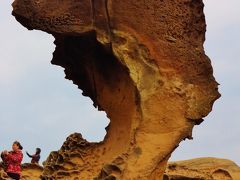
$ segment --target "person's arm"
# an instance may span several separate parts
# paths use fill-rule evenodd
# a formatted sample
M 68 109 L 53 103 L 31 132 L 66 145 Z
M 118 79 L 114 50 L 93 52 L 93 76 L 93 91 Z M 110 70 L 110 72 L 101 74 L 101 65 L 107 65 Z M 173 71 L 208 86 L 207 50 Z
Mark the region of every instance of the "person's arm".
M 27 151 L 26 154 L 31 158 L 34 156 L 30 155 Z
M 1 157 L 2 161 L 5 161 L 6 157 L 6 152 L 5 151 L 1 153 Z

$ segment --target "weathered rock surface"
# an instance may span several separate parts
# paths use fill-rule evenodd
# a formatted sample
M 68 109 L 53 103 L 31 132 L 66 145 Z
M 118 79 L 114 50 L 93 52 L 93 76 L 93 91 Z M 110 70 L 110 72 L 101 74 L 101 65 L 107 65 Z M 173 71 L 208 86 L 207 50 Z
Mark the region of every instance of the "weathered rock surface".
M 2 164 L 0 161 L 0 180 L 6 180 L 7 178 L 7 176 L 5 172 L 4 173 L 4 169 Z
M 183 161 L 172 162 L 168 164 L 164 179 L 165 180 L 240 180 L 240 167 L 235 164 L 235 163 L 229 160 L 213 158 L 197 158 L 199 159 L 195 159 Z
M 43 171 L 43 167 L 36 164 L 26 163 L 22 165 L 22 175 L 21 180 L 39 180 L 41 175 Z
M 199 158 L 195 159 L 182 161 L 170 162 L 167 166 L 164 176 L 163 180 L 240 180 L 240 167 L 230 160 L 214 158 Z M 84 151 L 80 151 L 79 149 L 85 149 L 82 147 L 86 147 L 88 143 L 81 140 L 76 137 L 80 136 L 78 134 L 74 134 L 68 137 L 68 144 L 65 143 L 61 149 L 58 153 L 61 154 L 70 154 L 66 151 L 70 151 L 71 157 L 81 157 Z M 39 180 L 42 173 L 43 169 L 42 167 L 34 164 L 29 164 L 27 163 L 22 165 L 22 180 Z M 116 172 L 120 170 L 114 165 L 104 166 L 102 173 L 107 173 L 115 171 Z M 3 170 L 0 164 L 0 180 L 8 180 L 8 179 Z M 66 149 L 69 145 L 73 145 L 72 150 Z M 63 159 L 67 161 L 71 159 L 71 158 L 65 156 Z M 48 157 L 53 159 L 54 152 Z M 65 172 L 70 174 L 75 172 Z M 62 178 L 65 179 L 74 179 L 72 178 Z M 75 154 L 73 153 L 74 149 L 75 149 Z M 73 144 L 70 143 L 77 143 Z M 74 148 L 78 147 L 77 149 Z
M 34 164 L 26 163 L 22 165 L 22 175 L 21 180 L 39 180 L 43 170 L 43 167 L 36 164 Z M 7 174 L 4 172 L 2 164 L 0 162 L 0 180 L 8 180 L 11 178 L 8 178 Z
M 89 96 L 99 110 L 104 110 L 111 122 L 107 128 L 107 134 L 102 143 L 88 143 L 78 134 L 70 136 L 63 146 L 60 151 L 52 153 L 46 161 L 42 179 L 149 179 L 162 179 L 170 155 L 182 140 L 191 136 L 193 126 L 202 122 L 202 118 L 206 116 L 211 110 L 213 103 L 219 96 L 210 61 L 204 52 L 203 45 L 205 38 L 205 23 L 202 0 L 80 0 L 16 0 L 13 4 L 13 14 L 20 23 L 29 29 L 35 29 L 42 30 L 51 34 L 55 37 L 56 50 L 53 54 L 53 64 L 62 66 L 65 70 L 66 78 L 71 80 L 83 91 L 83 96 Z

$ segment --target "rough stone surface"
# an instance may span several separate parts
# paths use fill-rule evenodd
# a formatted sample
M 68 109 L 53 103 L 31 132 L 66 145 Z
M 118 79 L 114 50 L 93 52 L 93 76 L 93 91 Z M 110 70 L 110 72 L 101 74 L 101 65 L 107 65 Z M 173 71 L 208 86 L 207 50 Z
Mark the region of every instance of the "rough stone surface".
M 72 80 L 83 92 L 83 96 L 89 96 L 99 110 L 104 110 L 111 122 L 107 128 L 107 134 L 102 143 L 88 143 L 78 134 L 71 135 L 58 152 L 53 152 L 46 161 L 42 179 L 128 179 L 162 179 L 170 155 L 182 140 L 186 138 L 192 138 L 192 129 L 194 125 L 201 123 L 203 118 L 210 112 L 214 102 L 219 96 L 217 84 L 214 78 L 209 58 L 204 53 L 203 45 L 205 38 L 205 20 L 203 12 L 203 0 L 67 0 L 16 0 L 13 4 L 13 14 L 20 23 L 29 29 L 38 29 L 52 34 L 55 38 L 56 49 L 53 55 L 52 64 L 59 65 L 65 68 L 66 79 Z
M 22 175 L 21 180 L 39 180 L 41 175 L 43 171 L 43 167 L 39 165 L 36 164 L 26 163 L 22 165 Z
M 240 180 L 240 167 L 238 166 L 233 162 L 229 160 L 213 158 L 197 158 L 199 159 L 195 159 L 183 161 L 172 162 L 168 164 L 166 172 L 164 178 L 164 180 Z
M 36 164 L 34 164 L 26 163 L 22 165 L 22 175 L 21 180 L 39 180 L 43 170 L 43 167 Z M 4 172 L 2 164 L 0 162 L 0 180 L 10 180 L 10 178 L 8 178 L 7 174 Z
M 6 180 L 7 178 L 7 176 L 5 172 L 4 173 L 4 168 L 2 163 L 0 161 L 0 180 Z
M 172 162 L 168 163 L 166 171 L 165 171 L 163 180 L 240 180 L 240 167 L 233 162 L 229 160 L 213 158 L 200 158 L 196 159 L 181 161 Z M 79 134 L 72 134 L 67 140 L 59 152 L 58 156 L 53 156 L 53 152 L 49 158 L 51 158 L 55 160 L 59 160 L 59 154 L 63 154 L 68 155 L 68 151 L 70 150 L 72 157 L 82 158 L 83 153 L 85 148 L 90 144 L 80 138 Z M 27 163 L 22 165 L 22 180 L 39 180 L 43 171 L 43 167 L 33 164 L 29 164 Z M 118 167 L 112 164 L 112 165 L 103 166 L 102 175 L 115 172 L 115 173 L 120 171 Z M 4 172 L 2 167 L 0 164 L 0 180 L 8 180 L 7 176 Z M 58 167 L 53 164 L 53 168 L 58 171 Z M 69 157 L 64 156 L 64 160 L 68 161 Z M 75 179 L 73 178 L 63 178 L 58 179 Z M 71 150 L 75 149 L 75 155 Z M 72 145 L 69 149 L 65 149 L 71 145 Z M 73 165 L 71 161 L 69 161 L 69 164 Z M 75 173 L 73 172 L 65 172 L 68 173 Z M 78 174 L 78 171 L 74 172 Z

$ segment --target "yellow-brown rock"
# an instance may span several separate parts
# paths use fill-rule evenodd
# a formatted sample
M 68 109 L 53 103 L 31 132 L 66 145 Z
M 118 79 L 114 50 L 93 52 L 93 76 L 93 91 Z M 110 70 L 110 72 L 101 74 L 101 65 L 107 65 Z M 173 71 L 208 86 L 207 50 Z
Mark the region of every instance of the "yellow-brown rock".
M 240 180 L 240 167 L 233 162 L 229 160 L 213 158 L 197 158 L 199 159 L 195 159 L 183 161 L 172 162 L 168 164 L 164 179 L 165 180 Z
M 43 171 L 43 167 L 37 164 L 26 163 L 22 165 L 22 169 L 21 180 L 39 180 L 41 175 Z
M 22 164 L 22 169 L 21 180 L 39 180 L 43 170 L 43 167 L 36 164 L 24 163 L 26 164 Z M 2 164 L 0 164 L 0 180 L 9 180 L 11 179 L 7 176 L 6 172 L 4 172 Z
M 200 158 L 182 161 L 172 162 L 168 163 L 166 171 L 165 171 L 163 180 L 240 180 L 240 167 L 233 162 L 229 160 L 216 158 L 212 158 Z M 35 164 L 29 164 L 27 163 L 22 165 L 22 180 L 36 180 L 40 179 L 43 169 L 42 167 Z M 0 166 L 0 180 L 8 180 L 6 173 L 5 174 L 1 165 Z M 112 169 L 112 167 L 104 167 L 107 172 L 108 168 Z M 81 151 L 77 156 L 82 153 Z M 64 178 L 67 179 L 72 179 L 70 178 Z M 71 135 L 72 137 L 76 135 Z
M 1 162 L 0 165 L 0 180 L 7 180 L 7 175 L 4 170 L 3 164 Z
M 52 63 L 64 67 L 66 78 L 71 80 L 83 91 L 83 96 L 89 96 L 99 110 L 104 110 L 111 122 L 107 128 L 107 135 L 101 143 L 89 143 L 78 134 L 71 135 L 58 152 L 52 152 L 45 164 L 42 179 L 118 179 L 162 179 L 170 155 L 182 140 L 191 136 L 193 126 L 202 122 L 202 118 L 206 116 L 211 110 L 213 103 L 219 96 L 210 61 L 204 52 L 203 45 L 205 38 L 205 23 L 202 0 L 67 0 L 16 0 L 13 4 L 13 14 L 19 22 L 29 29 L 37 29 L 45 31 L 51 34 L 55 37 L 56 48 L 53 57 Z

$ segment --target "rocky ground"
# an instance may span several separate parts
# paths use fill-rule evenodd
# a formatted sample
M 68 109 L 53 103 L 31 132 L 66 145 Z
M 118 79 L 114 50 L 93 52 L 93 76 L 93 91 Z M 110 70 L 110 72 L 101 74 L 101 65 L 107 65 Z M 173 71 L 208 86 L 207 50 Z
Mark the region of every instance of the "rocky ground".
M 195 159 L 182 161 L 170 162 L 167 166 L 164 176 L 163 180 L 240 180 L 240 167 L 230 160 L 214 158 L 199 158 Z M 22 180 L 39 180 L 43 170 L 43 167 L 33 164 L 22 164 Z M 0 165 L 0 180 L 8 180 L 7 176 Z M 70 180 L 74 178 L 62 178 L 65 180 Z M 86 179 L 92 179 L 88 178 Z M 159 179 L 160 180 L 160 176 Z
M 26 163 L 22 165 L 22 176 L 21 180 L 39 180 L 43 170 L 43 167 L 36 164 L 34 164 Z M 9 180 L 9 179 L 6 173 L 4 172 L 2 164 L 0 166 L 0 180 Z

